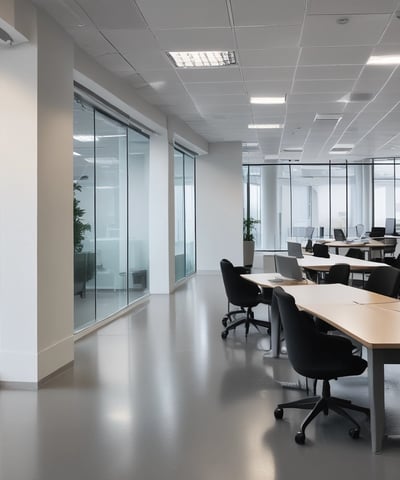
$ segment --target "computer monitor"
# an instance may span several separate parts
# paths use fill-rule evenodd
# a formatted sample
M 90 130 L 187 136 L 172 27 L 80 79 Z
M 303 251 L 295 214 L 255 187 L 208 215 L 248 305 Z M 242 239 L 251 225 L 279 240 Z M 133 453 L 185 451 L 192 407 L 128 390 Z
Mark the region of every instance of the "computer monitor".
M 346 241 L 346 237 L 342 229 L 336 228 L 334 230 L 334 235 L 335 241 Z
M 292 242 L 288 241 L 287 243 L 288 255 L 294 257 L 299 258 L 303 258 L 302 247 L 301 243 L 296 242 Z
M 303 278 L 302 270 L 298 264 L 296 257 L 287 256 L 275 255 L 275 260 L 276 272 L 284 277 L 295 280 L 302 280 Z
M 394 218 L 386 218 L 385 225 L 385 234 L 388 235 L 394 235 L 396 231 L 396 219 Z

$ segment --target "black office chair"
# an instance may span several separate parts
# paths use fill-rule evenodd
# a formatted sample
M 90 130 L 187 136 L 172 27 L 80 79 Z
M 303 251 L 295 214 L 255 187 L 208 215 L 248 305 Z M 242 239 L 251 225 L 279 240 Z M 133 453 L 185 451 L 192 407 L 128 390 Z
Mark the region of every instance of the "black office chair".
M 366 283 L 364 288 L 367 290 L 384 295 L 396 298 L 398 297 L 400 286 L 400 270 L 396 268 L 389 266 L 384 266 L 376 268 L 372 271 Z
M 332 284 L 338 283 L 348 285 L 350 273 L 350 266 L 347 264 L 336 264 L 331 267 L 327 276 L 326 275 L 325 283 Z M 315 320 L 315 324 L 318 331 L 322 333 L 326 333 L 329 331 L 335 330 L 335 328 L 326 322 L 318 318 Z
M 330 257 L 329 253 L 329 249 L 327 245 L 318 243 L 315 243 L 313 246 L 313 255 L 317 257 L 329 258 Z
M 229 303 L 238 307 L 244 310 L 245 316 L 239 319 L 232 321 L 225 329 L 221 334 L 222 339 L 226 339 L 230 330 L 234 329 L 241 324 L 245 324 L 246 338 L 251 324 L 257 328 L 259 326 L 270 328 L 270 322 L 266 320 L 258 320 L 254 318 L 254 313 L 252 308 L 260 304 L 265 304 L 270 305 L 272 298 L 272 289 L 264 289 L 261 291 L 257 285 L 241 277 L 241 274 L 246 273 L 244 267 L 235 267 L 228 259 L 222 259 L 220 262 L 221 271 L 226 293 Z
M 346 241 L 346 237 L 343 230 L 339 228 L 335 228 L 334 231 L 334 235 L 335 241 Z
M 349 278 L 350 272 L 350 266 L 345 263 L 339 263 L 331 266 L 329 271 L 325 279 L 325 283 L 331 284 L 338 283 L 348 285 Z
M 331 410 L 351 421 L 354 426 L 349 431 L 349 435 L 355 439 L 359 437 L 360 425 L 346 410 L 359 411 L 369 416 L 369 408 L 354 405 L 350 401 L 331 396 L 329 381 L 340 377 L 358 375 L 362 374 L 367 366 L 367 362 L 363 359 L 352 354 L 353 345 L 348 339 L 333 335 L 326 335 L 318 332 L 309 316 L 298 310 L 293 297 L 285 292 L 281 287 L 275 287 L 273 295 L 277 303 L 285 337 L 289 361 L 296 372 L 303 376 L 317 380 L 323 380 L 322 396 L 314 396 L 287 403 L 278 404 L 274 412 L 275 419 L 282 419 L 285 408 L 296 408 L 312 410 L 303 421 L 300 430 L 295 437 L 296 444 L 305 444 L 305 430 L 309 423 L 322 411 L 326 416 Z
M 371 238 L 375 238 L 384 237 L 385 233 L 385 227 L 372 227 L 370 232 L 369 233 L 369 237 Z

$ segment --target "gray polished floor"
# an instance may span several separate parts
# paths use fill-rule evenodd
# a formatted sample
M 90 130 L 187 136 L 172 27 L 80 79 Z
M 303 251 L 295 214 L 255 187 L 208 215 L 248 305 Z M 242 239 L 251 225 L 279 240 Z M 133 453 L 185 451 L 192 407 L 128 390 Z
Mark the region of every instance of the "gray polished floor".
M 285 359 L 273 360 L 267 355 L 268 337 L 252 330 L 246 342 L 242 331 L 230 334 L 225 342 L 220 338 L 222 316 L 227 307 L 220 275 L 197 275 L 173 295 L 155 295 L 141 308 L 76 343 L 76 360 L 74 366 L 50 381 L 37 392 L 0 390 L 0 480 L 7 480 L 157 480 L 209 480 L 366 479 L 398 479 L 400 475 L 400 441 L 392 439 L 386 441 L 382 455 L 371 455 L 368 424 L 361 414 L 362 437 L 353 441 L 348 435 L 349 423 L 333 414 L 319 418 L 309 428 L 306 446 L 299 446 L 292 440 L 305 412 L 287 410 L 283 421 L 276 421 L 272 413 L 276 403 L 303 396 L 305 391 L 285 389 L 276 381 L 289 382 L 298 380 Z M 386 394 L 389 430 L 399 426 L 400 369 L 392 366 L 387 372 Z M 362 404 L 367 404 L 367 377 L 341 379 L 332 385 L 333 394 L 345 396 Z M 257 309 L 258 317 L 266 314 L 266 306 Z

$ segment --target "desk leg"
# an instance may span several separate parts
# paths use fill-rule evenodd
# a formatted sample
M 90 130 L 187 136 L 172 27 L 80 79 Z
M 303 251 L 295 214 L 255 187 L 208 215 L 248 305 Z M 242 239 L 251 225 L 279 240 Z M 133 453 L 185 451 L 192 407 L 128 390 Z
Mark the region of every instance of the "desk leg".
M 279 358 L 280 352 L 280 340 L 281 324 L 279 311 L 275 295 L 273 295 L 272 300 L 270 311 L 271 336 L 271 342 L 272 358 Z
M 385 427 L 385 416 L 384 393 L 384 355 L 382 351 L 378 350 L 368 349 L 368 369 L 369 391 L 371 418 L 370 416 L 371 444 L 373 453 L 377 453 L 381 451 Z

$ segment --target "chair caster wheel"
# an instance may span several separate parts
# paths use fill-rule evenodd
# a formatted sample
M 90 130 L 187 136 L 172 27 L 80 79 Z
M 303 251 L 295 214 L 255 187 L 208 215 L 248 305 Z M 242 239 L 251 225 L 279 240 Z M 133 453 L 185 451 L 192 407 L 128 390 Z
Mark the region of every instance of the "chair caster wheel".
M 295 442 L 300 445 L 303 445 L 305 442 L 305 434 L 301 431 L 297 433 L 295 437 Z
M 227 325 L 228 318 L 226 317 L 225 316 L 222 320 L 222 324 L 225 328 Z
M 360 435 L 360 429 L 355 427 L 354 427 L 349 430 L 349 436 L 353 439 L 358 439 Z
M 279 407 L 277 407 L 274 411 L 274 415 L 275 419 L 282 419 L 283 417 L 283 409 Z
M 223 331 L 222 333 L 221 331 L 221 337 L 224 341 L 227 337 L 228 335 L 228 332 L 227 331 Z

